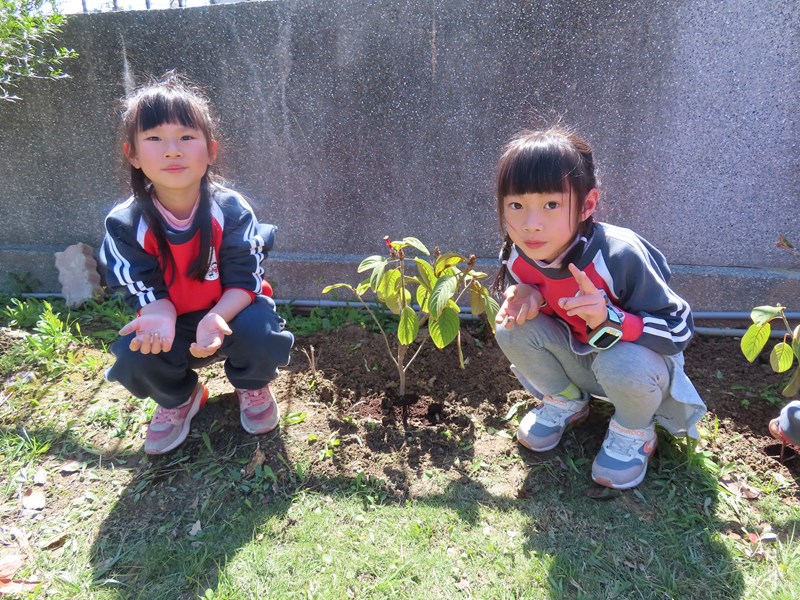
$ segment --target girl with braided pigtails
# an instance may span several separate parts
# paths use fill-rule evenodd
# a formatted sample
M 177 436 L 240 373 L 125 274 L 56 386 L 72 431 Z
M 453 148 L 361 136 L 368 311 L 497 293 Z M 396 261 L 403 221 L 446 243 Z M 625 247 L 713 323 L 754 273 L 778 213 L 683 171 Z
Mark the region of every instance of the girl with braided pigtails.
M 497 316 L 496 338 L 522 385 L 541 400 L 541 404 L 527 413 L 519 425 L 518 441 L 537 453 L 555 448 L 567 428 L 589 417 L 589 395 L 608 399 L 615 409 L 607 434 L 592 467 L 592 478 L 600 485 L 624 490 L 641 484 L 657 441 L 655 421 L 673 434 L 697 437 L 696 424 L 707 409 L 683 370 L 683 352 L 694 333 L 690 306 L 668 286 L 671 273 L 663 254 L 632 230 L 593 220 L 600 196 L 593 152 L 588 142 L 572 131 L 559 126 L 546 130 L 521 133 L 506 146 L 497 169 L 497 210 L 504 243 L 501 255 L 502 265 L 493 289 L 504 298 Z

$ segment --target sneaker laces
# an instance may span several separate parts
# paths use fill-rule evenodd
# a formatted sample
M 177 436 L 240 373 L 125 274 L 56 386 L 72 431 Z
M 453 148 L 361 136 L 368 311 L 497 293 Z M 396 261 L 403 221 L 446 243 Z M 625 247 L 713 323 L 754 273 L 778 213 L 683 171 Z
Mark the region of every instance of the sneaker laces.
M 264 387 L 259 389 L 251 390 L 239 390 L 240 394 L 239 397 L 241 408 L 246 409 L 262 405 L 268 402 L 269 398 Z
M 638 454 L 638 448 L 648 440 L 636 437 L 628 436 L 610 427 L 608 437 L 604 445 L 610 453 L 630 458 L 636 458 Z
M 574 407 L 577 402 L 566 400 L 557 400 L 553 400 L 543 401 L 541 412 L 540 411 L 536 420 L 545 425 L 561 425 L 564 418 L 579 413 L 582 407 Z
M 152 420 L 151 423 L 156 425 L 165 424 L 175 425 L 180 419 L 180 415 L 181 407 L 170 409 L 159 406 L 156 411 Z

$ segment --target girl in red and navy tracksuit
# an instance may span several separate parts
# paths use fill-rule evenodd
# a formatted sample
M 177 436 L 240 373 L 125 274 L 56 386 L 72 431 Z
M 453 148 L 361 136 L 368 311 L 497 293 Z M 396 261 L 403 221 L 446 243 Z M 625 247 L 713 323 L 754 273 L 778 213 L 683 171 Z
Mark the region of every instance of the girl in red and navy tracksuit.
M 276 312 L 260 265 L 274 241 L 275 226 L 260 224 L 244 197 L 213 182 L 208 172 L 218 153 L 213 121 L 206 98 L 197 89 L 171 72 L 161 80 L 134 91 L 125 101 L 123 120 L 126 136 L 123 151 L 131 167 L 132 196 L 110 212 L 105 221 L 106 233 L 100 257 L 106 268 L 106 283 L 112 290 L 122 292 L 138 316 L 120 330 L 122 337 L 110 347 L 117 360 L 107 373 L 107 379 L 120 383 L 138 398 L 150 397 L 158 404 L 145 438 L 145 453 L 162 454 L 171 451 L 187 438 L 191 421 L 209 395 L 194 369 L 224 359 L 225 371 L 238 396 L 242 426 L 251 434 L 270 432 L 279 422 L 279 409 L 268 384 L 288 362 L 294 339 Z
M 673 434 L 698 436 L 695 426 L 706 409 L 683 369 L 683 351 L 694 333 L 690 306 L 669 287 L 670 270 L 662 253 L 633 231 L 593 220 L 600 194 L 592 150 L 588 142 L 573 132 L 556 126 L 550 130 L 522 133 L 508 144 L 498 164 L 497 187 L 498 214 L 505 241 L 502 252 L 503 265 L 494 289 L 504 286 L 504 300 L 497 317 L 496 339 L 524 387 L 542 399 L 541 405 L 528 412 L 519 424 L 518 442 L 539 453 L 556 447 L 566 428 L 589 415 L 589 395 L 607 398 L 616 408 L 606 437 L 592 466 L 593 481 L 605 486 L 622 489 L 637 486 L 643 479 L 657 440 L 654 419 Z

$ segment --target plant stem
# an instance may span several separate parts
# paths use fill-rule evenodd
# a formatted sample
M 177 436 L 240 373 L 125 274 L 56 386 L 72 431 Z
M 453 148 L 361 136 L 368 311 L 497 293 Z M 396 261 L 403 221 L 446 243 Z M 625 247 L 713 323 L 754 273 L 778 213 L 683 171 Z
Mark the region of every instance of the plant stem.
M 401 344 L 398 349 L 398 357 L 396 363 L 398 368 L 399 380 L 399 395 L 401 398 L 405 398 L 406 378 L 406 368 L 408 367 L 403 365 L 404 357 L 409 347 Z
M 791 337 L 793 335 L 793 331 L 789 323 L 787 318 L 786 318 L 784 310 L 781 310 L 781 316 L 788 333 Z

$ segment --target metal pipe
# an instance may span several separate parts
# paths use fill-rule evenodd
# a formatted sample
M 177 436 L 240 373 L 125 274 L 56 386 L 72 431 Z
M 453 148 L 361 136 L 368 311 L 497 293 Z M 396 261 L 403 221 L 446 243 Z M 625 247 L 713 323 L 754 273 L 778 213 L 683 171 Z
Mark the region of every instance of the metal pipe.
M 346 301 L 342 300 L 310 299 L 297 299 L 293 300 L 281 299 L 275 299 L 276 304 L 310 309 L 318 307 L 329 308 L 357 307 L 361 304 L 356 300 Z M 750 319 L 750 312 L 699 311 L 693 313 L 694 320 L 732 320 L 745 321 Z M 717 327 L 695 327 L 695 333 L 702 335 L 740 337 L 746 333 L 746 329 Z M 63 294 L 55 293 L 21 293 L 19 297 L 40 299 L 51 298 L 63 298 Z M 800 320 L 800 312 L 785 312 L 787 319 Z M 468 306 L 461 316 L 468 320 L 478 319 L 470 313 Z M 785 334 L 779 331 L 771 331 L 770 338 L 780 338 Z M 376 302 L 366 302 L 372 308 L 381 308 L 380 304 Z

